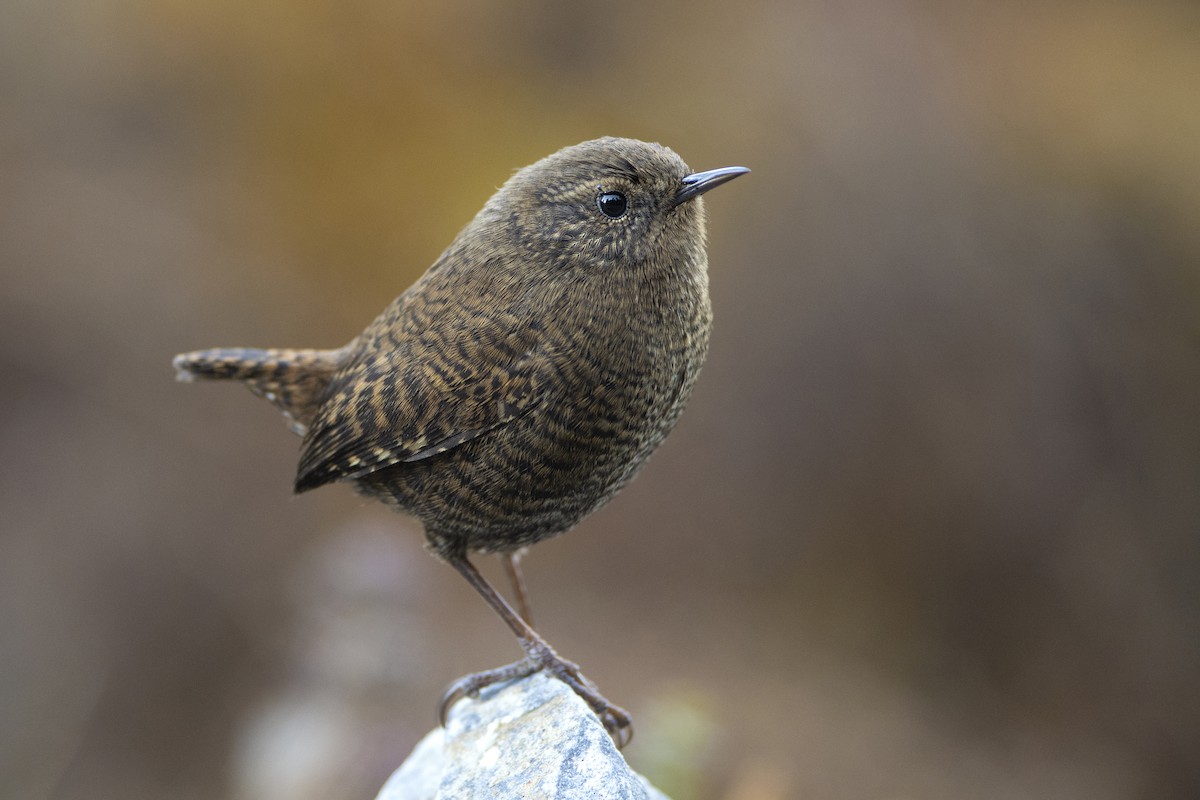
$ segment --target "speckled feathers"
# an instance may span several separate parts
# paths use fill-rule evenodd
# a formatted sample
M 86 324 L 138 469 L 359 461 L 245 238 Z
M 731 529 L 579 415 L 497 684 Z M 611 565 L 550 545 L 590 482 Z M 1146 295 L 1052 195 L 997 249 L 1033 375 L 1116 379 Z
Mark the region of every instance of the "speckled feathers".
M 627 483 L 677 421 L 706 354 L 711 321 L 704 244 L 704 212 L 701 200 L 675 201 L 688 168 L 674 152 L 660 145 L 609 137 L 570 147 L 517 172 L 467 225 L 430 269 L 345 348 L 325 351 L 208 351 L 180 356 L 175 365 L 188 376 L 241 379 L 289 413 L 304 436 L 295 489 L 300 492 L 336 480 L 351 480 L 358 490 L 420 517 L 435 552 L 511 551 L 568 529 Z M 602 213 L 596 200 L 605 193 L 619 193 L 628 207 L 617 219 Z

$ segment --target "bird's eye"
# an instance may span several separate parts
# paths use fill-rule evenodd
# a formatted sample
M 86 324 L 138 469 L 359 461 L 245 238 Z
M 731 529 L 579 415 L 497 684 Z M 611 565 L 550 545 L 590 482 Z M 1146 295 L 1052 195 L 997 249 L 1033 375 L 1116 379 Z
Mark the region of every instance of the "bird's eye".
M 597 199 L 597 205 L 602 214 L 610 218 L 615 219 L 619 218 L 624 215 L 627 209 L 627 200 L 624 194 L 617 192 L 602 192 Z

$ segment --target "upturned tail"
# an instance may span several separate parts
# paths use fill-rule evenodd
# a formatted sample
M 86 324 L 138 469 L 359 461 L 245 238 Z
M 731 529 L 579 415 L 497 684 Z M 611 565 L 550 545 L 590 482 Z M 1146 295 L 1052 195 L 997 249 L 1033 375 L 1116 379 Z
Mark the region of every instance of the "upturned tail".
M 176 356 L 173 361 L 178 381 L 189 382 L 198 379 L 228 379 L 242 382 L 254 393 L 273 403 L 288 420 L 293 431 L 302 436 L 315 417 L 328 385 L 340 365 L 344 350 L 317 350 L 218 348 L 187 353 Z

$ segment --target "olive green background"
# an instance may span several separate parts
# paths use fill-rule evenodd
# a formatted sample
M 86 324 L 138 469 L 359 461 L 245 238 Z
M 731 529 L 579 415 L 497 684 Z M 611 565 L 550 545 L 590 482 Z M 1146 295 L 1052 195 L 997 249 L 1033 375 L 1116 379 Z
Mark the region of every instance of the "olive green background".
M 434 720 L 435 699 L 452 678 L 517 657 L 510 635 L 459 577 L 422 553 L 419 527 L 338 487 L 291 498 L 297 443 L 271 408 L 236 386 L 174 384 L 171 355 L 214 345 L 340 346 L 417 277 L 512 170 L 579 140 L 609 134 L 663 141 L 697 169 L 743 163 L 754 172 L 707 197 L 715 331 L 710 358 L 683 422 L 635 483 L 570 535 L 538 546 L 525 562 L 540 629 L 637 719 L 630 759 L 678 800 L 809 798 L 1191 798 L 1200 790 L 1200 11 L 1194 3 L 1142 0 L 1033 2 L 535 2 L 12 0 L 0 13 L 0 795 L 11 798 L 368 799 Z

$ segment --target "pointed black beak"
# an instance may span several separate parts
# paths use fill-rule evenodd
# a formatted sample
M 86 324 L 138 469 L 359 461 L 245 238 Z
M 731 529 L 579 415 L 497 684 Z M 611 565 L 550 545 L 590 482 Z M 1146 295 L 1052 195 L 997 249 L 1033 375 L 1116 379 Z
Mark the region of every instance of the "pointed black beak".
M 681 187 L 675 196 L 672 207 L 676 207 L 714 188 L 750 171 L 748 168 L 737 166 L 729 166 L 692 174 L 684 177 L 681 182 Z

